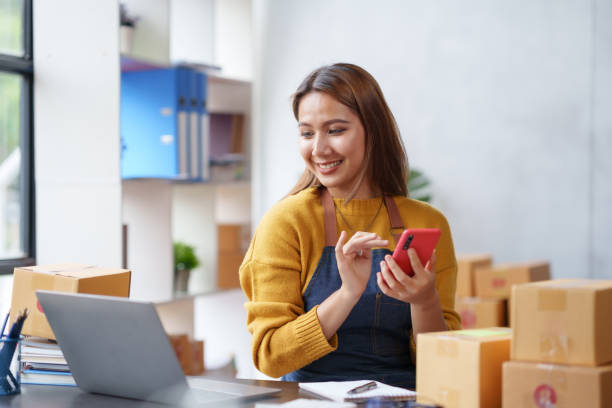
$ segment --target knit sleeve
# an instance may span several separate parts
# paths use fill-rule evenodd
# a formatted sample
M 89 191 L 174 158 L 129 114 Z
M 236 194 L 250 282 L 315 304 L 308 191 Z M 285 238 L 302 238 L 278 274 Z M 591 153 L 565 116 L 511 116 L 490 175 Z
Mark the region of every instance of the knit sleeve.
M 436 286 L 440 299 L 442 313 L 449 330 L 456 330 L 461 329 L 461 323 L 459 314 L 455 311 L 455 300 L 456 286 L 457 266 L 453 242 L 449 225 L 445 217 L 442 216 L 440 223 L 441 237 L 439 244 L 436 251 L 439 258 L 436 269 Z
M 247 312 L 247 326 L 252 335 L 252 355 L 254 364 L 258 370 L 272 377 L 278 377 L 300 368 L 337 349 L 337 339 L 335 335 L 330 341 L 326 339 L 317 316 L 317 306 L 305 313 L 302 295 L 302 265 L 300 239 L 297 228 L 279 208 L 264 216 L 252 241 L 240 271 L 240 283 L 249 301 L 245 305 Z

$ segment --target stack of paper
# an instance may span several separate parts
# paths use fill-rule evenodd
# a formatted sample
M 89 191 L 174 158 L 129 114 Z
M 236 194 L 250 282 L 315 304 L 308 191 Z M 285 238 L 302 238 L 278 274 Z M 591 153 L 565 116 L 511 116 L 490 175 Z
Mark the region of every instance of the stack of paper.
M 76 386 L 68 365 L 58 344 L 54 341 L 37 337 L 27 336 L 21 343 L 21 358 L 22 366 L 21 383 L 26 384 L 49 385 L 67 385 Z

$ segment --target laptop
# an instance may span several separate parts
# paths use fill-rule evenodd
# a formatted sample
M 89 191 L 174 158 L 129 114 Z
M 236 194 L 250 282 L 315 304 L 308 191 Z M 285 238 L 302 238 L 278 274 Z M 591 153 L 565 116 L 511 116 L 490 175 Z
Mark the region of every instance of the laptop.
M 77 384 L 84 391 L 134 399 L 186 406 L 215 403 L 229 403 L 233 400 L 266 396 L 279 392 L 279 389 L 192 377 L 185 377 L 153 304 L 149 302 L 132 301 L 125 298 L 82 294 L 72 294 L 38 290 L 37 296 Z

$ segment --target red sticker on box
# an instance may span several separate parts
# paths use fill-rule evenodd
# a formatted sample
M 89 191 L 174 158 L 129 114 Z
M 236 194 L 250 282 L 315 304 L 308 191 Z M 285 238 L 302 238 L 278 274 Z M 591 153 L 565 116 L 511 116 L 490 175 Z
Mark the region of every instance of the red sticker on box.
M 492 281 L 492 286 L 495 288 L 501 288 L 506 286 L 506 279 L 504 278 L 494 278 Z
M 537 387 L 534 392 L 534 401 L 537 407 L 542 408 L 554 408 L 556 405 L 557 399 L 555 390 L 550 385 L 546 384 L 542 384 Z
M 36 306 L 39 311 L 44 314 L 44 311 L 38 300 L 36 302 Z
M 460 311 L 460 315 L 463 329 L 464 328 L 473 328 L 475 325 L 476 321 L 476 317 L 475 313 L 471 310 L 467 309 L 464 309 Z

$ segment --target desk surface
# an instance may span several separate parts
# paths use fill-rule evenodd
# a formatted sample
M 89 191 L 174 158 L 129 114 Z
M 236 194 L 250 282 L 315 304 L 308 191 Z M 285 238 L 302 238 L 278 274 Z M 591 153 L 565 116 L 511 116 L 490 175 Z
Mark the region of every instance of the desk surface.
M 15 408 L 43 408 L 85 407 L 92 408 L 120 407 L 122 408 L 167 407 L 167 405 L 87 393 L 82 391 L 77 387 L 28 385 L 22 385 L 22 393 L 17 395 L 0 397 L 0 406 Z M 256 402 L 263 401 L 274 403 L 280 403 L 290 401 L 299 397 L 317 399 L 315 395 L 299 389 L 297 383 L 276 381 L 231 379 L 232 381 L 246 384 L 280 388 L 281 392 L 273 396 L 249 400 L 241 400 L 231 403 L 223 400 L 223 407 L 254 407 Z M 224 380 L 216 376 L 206 376 L 207 378 Z

